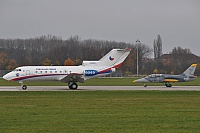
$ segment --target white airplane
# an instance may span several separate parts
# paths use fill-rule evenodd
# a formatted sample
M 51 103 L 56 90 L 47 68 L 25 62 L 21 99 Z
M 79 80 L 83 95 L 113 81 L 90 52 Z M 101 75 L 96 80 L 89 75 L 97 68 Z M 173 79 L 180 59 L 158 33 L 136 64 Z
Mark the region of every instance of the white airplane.
M 27 89 L 27 86 L 23 84 L 23 82 L 28 81 L 61 81 L 67 83 L 70 89 L 77 89 L 78 87 L 77 83 L 75 82 L 84 82 L 84 81 L 89 79 L 107 75 L 113 73 L 111 72 L 115 72 L 115 69 L 120 67 L 122 63 L 130 53 L 131 49 L 113 49 L 98 61 L 83 61 L 82 65 L 78 66 L 23 66 L 19 67 L 3 76 L 3 79 L 10 81 L 16 81 L 20 83 L 21 83 L 22 89 L 25 90 Z

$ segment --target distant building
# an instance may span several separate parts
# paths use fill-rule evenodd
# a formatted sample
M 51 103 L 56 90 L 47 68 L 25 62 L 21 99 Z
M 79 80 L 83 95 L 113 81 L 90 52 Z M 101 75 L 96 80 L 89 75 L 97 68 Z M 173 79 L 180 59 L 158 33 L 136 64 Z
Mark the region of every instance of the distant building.
M 162 56 L 161 54 L 160 60 L 163 61 L 167 61 L 172 60 L 175 58 L 173 57 L 177 55 L 171 54 L 163 54 Z M 190 61 L 193 61 L 197 63 L 200 59 L 200 57 L 196 56 L 198 55 L 191 54 L 187 54 L 187 58 L 190 59 L 192 60 Z M 180 54 L 179 53 L 179 55 L 180 55 Z

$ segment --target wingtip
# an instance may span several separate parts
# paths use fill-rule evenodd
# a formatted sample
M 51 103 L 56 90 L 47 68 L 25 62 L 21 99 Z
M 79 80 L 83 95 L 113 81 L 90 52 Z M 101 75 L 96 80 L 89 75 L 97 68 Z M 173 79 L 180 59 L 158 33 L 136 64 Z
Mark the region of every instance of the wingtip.
M 190 66 L 197 66 L 197 64 L 193 64 Z

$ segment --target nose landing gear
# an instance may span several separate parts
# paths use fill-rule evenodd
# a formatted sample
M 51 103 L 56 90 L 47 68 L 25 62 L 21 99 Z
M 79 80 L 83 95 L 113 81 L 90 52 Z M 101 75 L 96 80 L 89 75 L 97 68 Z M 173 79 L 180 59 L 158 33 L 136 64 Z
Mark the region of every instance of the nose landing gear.
M 22 87 L 23 90 L 26 90 L 27 88 L 26 84 L 25 86 L 24 84 Z
M 24 82 L 18 82 L 21 84 L 22 90 L 26 90 L 27 88 L 27 86 L 22 83 Z

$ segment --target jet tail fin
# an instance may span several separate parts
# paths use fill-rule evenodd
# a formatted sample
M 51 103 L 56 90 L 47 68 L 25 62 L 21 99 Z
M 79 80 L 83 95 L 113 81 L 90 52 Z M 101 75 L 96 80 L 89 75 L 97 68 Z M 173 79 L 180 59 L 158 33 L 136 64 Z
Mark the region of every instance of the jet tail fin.
M 122 63 L 126 58 L 129 54 L 131 50 L 132 49 L 112 49 L 111 51 L 104 56 L 98 61 L 83 61 L 83 64 L 81 65 L 90 66 L 108 66 L 114 68 L 119 68 Z
M 194 74 L 197 64 L 192 64 L 188 69 L 183 72 L 183 74 L 190 75 L 194 75 Z
M 112 50 L 99 60 L 99 65 L 102 66 L 111 66 L 115 68 L 119 68 L 120 67 L 122 63 L 126 58 L 129 54 L 131 50 L 132 49 L 114 49 Z

